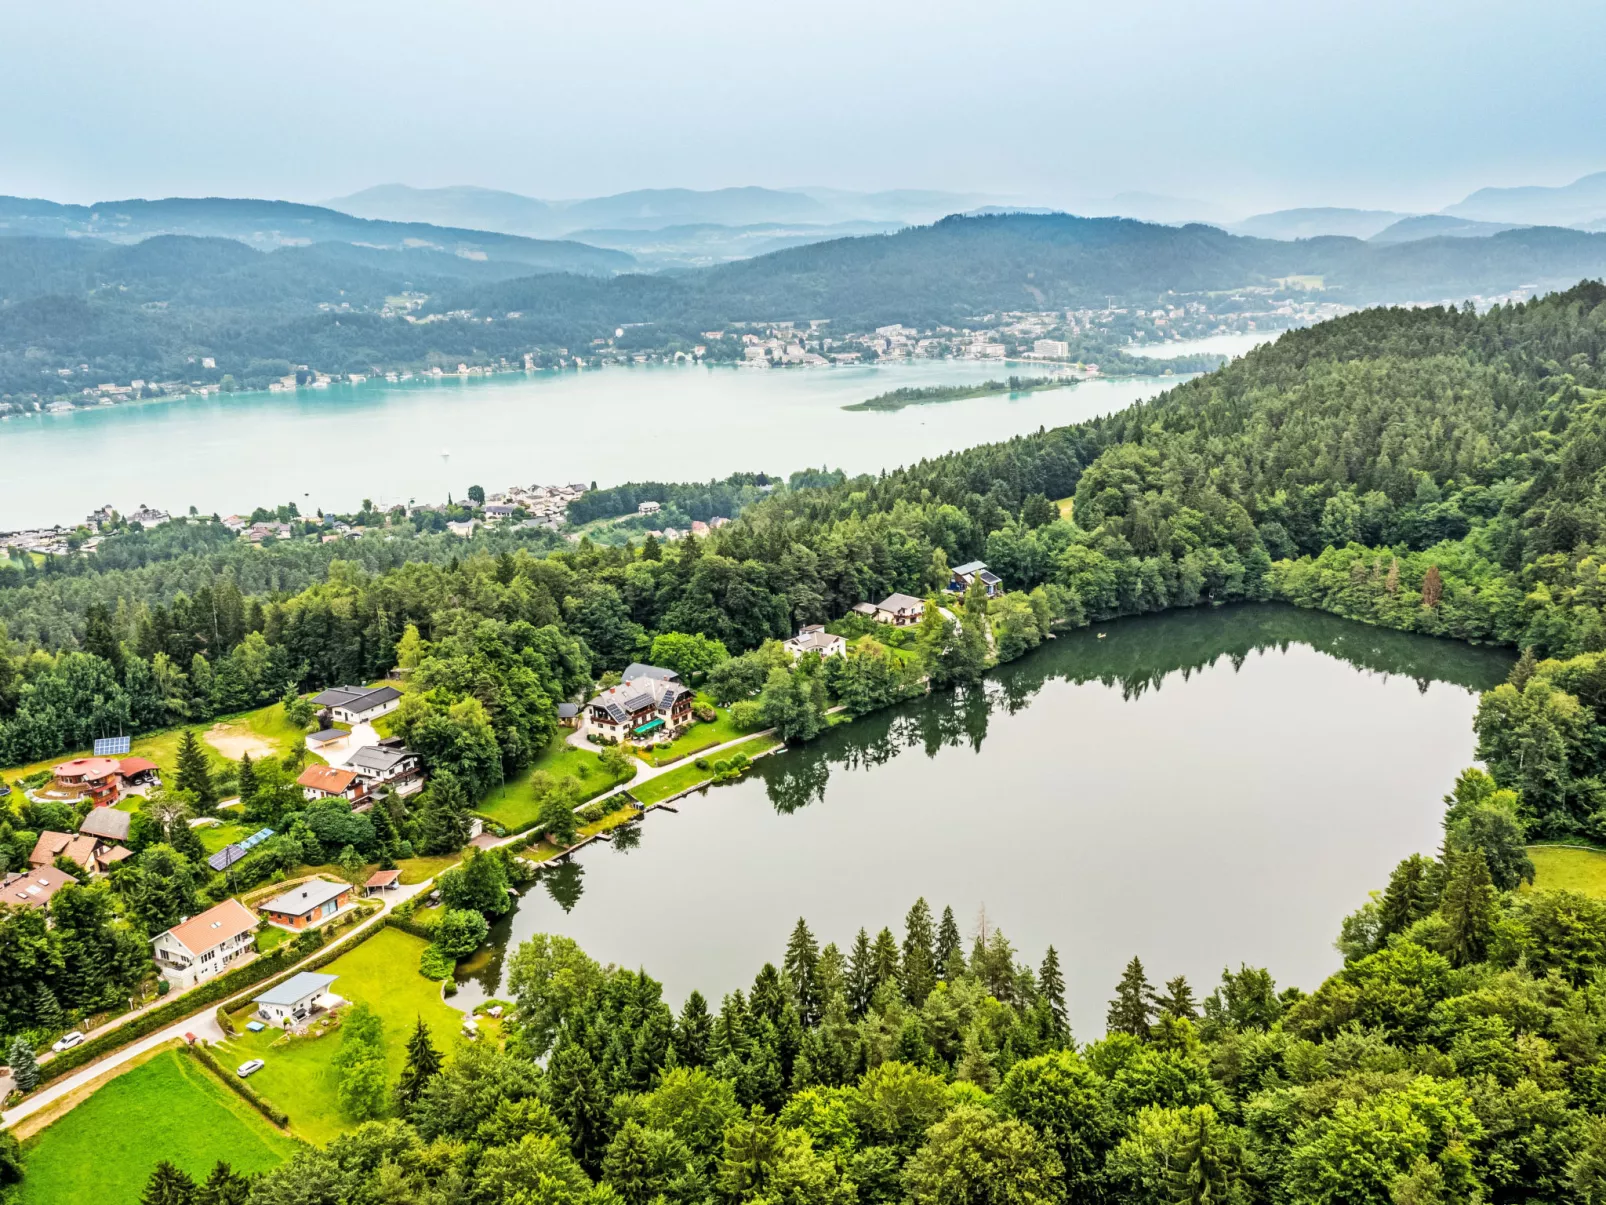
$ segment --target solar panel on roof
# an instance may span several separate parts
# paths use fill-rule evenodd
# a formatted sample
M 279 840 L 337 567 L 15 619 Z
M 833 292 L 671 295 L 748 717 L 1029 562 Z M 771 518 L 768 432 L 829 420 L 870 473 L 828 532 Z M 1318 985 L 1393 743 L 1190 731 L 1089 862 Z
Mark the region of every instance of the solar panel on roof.
M 96 739 L 93 744 L 93 756 L 117 756 L 126 755 L 130 752 L 131 744 L 131 736 L 119 736 Z

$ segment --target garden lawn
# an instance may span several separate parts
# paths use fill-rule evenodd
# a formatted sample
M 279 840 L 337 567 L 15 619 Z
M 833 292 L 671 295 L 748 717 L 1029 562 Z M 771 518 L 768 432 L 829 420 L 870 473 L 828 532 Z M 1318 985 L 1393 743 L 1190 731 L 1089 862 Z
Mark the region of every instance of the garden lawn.
M 270 1168 L 291 1156 L 296 1145 L 198 1063 L 175 1050 L 167 1050 L 111 1081 L 26 1143 L 26 1174 L 18 1196 L 22 1205 L 84 1205 L 87 1201 L 119 1205 L 138 1201 L 156 1162 L 166 1158 L 200 1182 L 219 1158 L 228 1161 L 235 1170 L 247 1174 Z
M 717 716 L 715 721 L 694 723 L 672 742 L 668 749 L 644 751 L 640 756 L 656 767 L 666 766 L 707 749 L 742 737 L 746 733 L 733 725 L 728 710 L 716 708 Z
M 1540 889 L 1569 890 L 1598 898 L 1606 898 L 1606 852 L 1578 847 L 1538 846 L 1529 848 L 1528 852 L 1536 871 L 1534 887 Z
M 444 1055 L 455 1039 L 465 1015 L 442 1002 L 439 984 L 423 978 L 417 971 L 426 942 L 389 926 L 320 970 L 338 977 L 330 992 L 354 1004 L 365 1003 L 382 1019 L 389 1080 L 393 1085 L 406 1063 L 406 1042 L 419 1016 L 430 1027 L 435 1045 Z M 293 1133 L 321 1145 L 356 1124 L 340 1116 L 337 1093 L 338 1080 L 330 1064 L 342 1041 L 338 1029 L 324 1037 L 286 1039 L 272 1028 L 253 1035 L 243 1028 L 252 1015 L 249 1008 L 231 1015 L 239 1034 L 217 1050 L 221 1063 L 232 1068 L 255 1056 L 266 1063 L 249 1081 L 259 1094 L 289 1115 Z
M 240 823 L 225 823 L 218 825 L 206 826 L 196 829 L 200 841 L 207 854 L 213 854 L 230 844 L 240 841 L 259 829 L 261 825 L 253 826 Z
M 713 769 L 702 769 L 692 763 L 670 771 L 632 788 L 629 793 L 645 806 L 659 802 L 713 778 Z M 726 759 L 739 753 L 752 757 L 781 743 L 777 738 L 767 736 L 753 738 L 734 748 L 722 752 L 715 760 Z
M 580 783 L 579 802 L 584 802 L 610 789 L 623 780 L 610 778 L 602 769 L 597 753 L 569 745 L 560 738 L 538 759 L 513 779 L 492 791 L 476 810 L 478 814 L 501 825 L 509 832 L 523 831 L 534 824 L 539 812 L 530 786 L 534 773 L 542 770 L 557 779 L 573 777 Z

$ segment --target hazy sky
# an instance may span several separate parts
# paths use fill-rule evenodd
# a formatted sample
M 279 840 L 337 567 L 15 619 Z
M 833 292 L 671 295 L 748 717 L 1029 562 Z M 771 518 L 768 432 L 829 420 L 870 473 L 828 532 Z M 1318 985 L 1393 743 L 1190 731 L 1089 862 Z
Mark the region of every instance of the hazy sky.
M 255 195 L 314 201 L 390 180 L 425 186 L 471 183 L 557 198 L 656 186 L 827 185 L 850 188 L 929 187 L 1007 195 L 1023 203 L 1060 204 L 1132 189 L 1205 199 L 1241 213 L 1304 203 L 1435 209 L 1484 184 L 1559 183 L 1606 167 L 1606 5 L 1597 0 L 1434 0 L 998 1 L 816 0 L 795 6 L 738 2 L 317 0 L 145 1 L 7 0 L 0 38 L 0 192 L 78 201 L 161 195 Z

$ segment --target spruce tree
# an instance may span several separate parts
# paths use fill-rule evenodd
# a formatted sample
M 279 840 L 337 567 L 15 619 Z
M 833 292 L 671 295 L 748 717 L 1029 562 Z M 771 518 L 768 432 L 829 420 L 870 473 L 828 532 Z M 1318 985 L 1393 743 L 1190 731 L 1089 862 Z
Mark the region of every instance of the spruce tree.
M 672 1045 L 678 1064 L 687 1067 L 707 1066 L 712 1030 L 712 1023 L 705 999 L 699 991 L 693 990 L 688 996 L 683 1006 L 672 1036 Z
M 861 1019 L 868 1011 L 872 1002 L 876 984 L 874 955 L 866 930 L 861 927 L 858 931 L 848 957 L 847 971 L 846 998 L 851 1016 L 855 1019 Z
M 1197 1020 L 1198 1015 L 1194 992 L 1185 977 L 1180 975 L 1166 983 L 1166 992 L 1158 998 L 1157 1003 L 1161 1016 L 1168 1019 Z
M 1418 853 L 1401 861 L 1393 871 L 1379 907 L 1380 937 L 1386 937 L 1404 930 L 1433 911 L 1438 903 L 1439 868 L 1432 859 Z
M 198 808 L 208 812 L 218 801 L 216 789 L 212 781 L 209 764 L 205 753 L 193 730 L 187 728 L 181 737 L 177 753 L 177 771 L 174 785 L 178 790 L 190 792 L 195 798 Z
M 207 856 L 206 851 L 195 829 L 191 827 L 186 818 L 180 817 L 171 824 L 169 836 L 169 844 L 193 864 L 203 864 Z
M 234 1171 L 227 1162 L 219 1160 L 214 1166 L 207 1179 L 198 1187 L 195 1197 L 196 1205 L 247 1205 L 250 1192 L 250 1183 L 247 1178 Z
M 1038 976 L 1038 990 L 1048 1005 L 1054 1023 L 1055 1035 L 1063 1041 L 1069 1037 L 1070 1031 L 1064 994 L 1065 985 L 1057 952 L 1051 944 L 1047 949 Z
M 900 968 L 898 948 L 896 940 L 889 928 L 883 928 L 876 937 L 872 953 L 873 986 L 872 993 L 886 984 L 897 984 L 900 974 Z
M 1175 1205 L 1215 1205 L 1237 1198 L 1234 1189 L 1239 1176 L 1229 1148 L 1216 1136 L 1214 1110 L 1206 1105 L 1193 1109 L 1193 1117 L 1168 1162 L 1167 1181 L 1168 1199 Z
M 256 770 L 250 756 L 249 752 L 245 752 L 241 757 L 238 773 L 238 797 L 242 805 L 248 807 L 255 796 L 258 788 L 258 782 Z
M 18 1090 L 24 1093 L 30 1092 L 38 1086 L 40 1071 L 32 1048 L 26 1040 L 20 1036 L 13 1041 L 8 1055 L 12 1076 Z
M 428 1028 L 420 1016 L 407 1045 L 407 1061 L 395 1090 L 398 1112 L 406 1112 L 417 1102 L 425 1086 L 440 1070 L 441 1056 L 433 1045 Z
M 156 1165 L 140 1198 L 140 1205 L 196 1205 L 197 1197 L 196 1185 L 188 1175 L 164 1159 Z
M 917 1007 L 922 1006 L 936 983 L 936 966 L 934 954 L 935 938 L 929 906 L 922 896 L 911 908 L 905 919 L 905 935 L 900 983 L 905 999 Z
M 1493 885 L 1487 862 L 1480 848 L 1453 851 L 1440 909 L 1445 921 L 1444 952 L 1458 966 L 1482 960 L 1498 916 L 1497 893 Z
M 1145 1039 L 1150 1036 L 1154 1009 L 1154 993 L 1139 958 L 1134 957 L 1127 966 L 1117 987 L 1116 997 L 1111 1001 L 1107 1013 L 1107 1030 L 1112 1033 L 1123 1033 Z
M 800 917 L 790 935 L 782 968 L 790 979 L 801 1020 L 805 1026 L 812 1026 L 819 1018 L 824 1002 L 819 991 L 818 976 L 819 954 L 817 944 L 804 918 Z
M 845 964 L 844 957 L 835 943 L 828 943 L 821 949 L 816 972 L 816 983 L 819 997 L 822 1002 L 829 1001 L 832 995 L 842 992 L 846 987 Z
M 961 936 L 951 907 L 945 907 L 938 930 L 934 954 L 936 970 L 940 977 L 951 982 L 964 974 L 964 959 Z

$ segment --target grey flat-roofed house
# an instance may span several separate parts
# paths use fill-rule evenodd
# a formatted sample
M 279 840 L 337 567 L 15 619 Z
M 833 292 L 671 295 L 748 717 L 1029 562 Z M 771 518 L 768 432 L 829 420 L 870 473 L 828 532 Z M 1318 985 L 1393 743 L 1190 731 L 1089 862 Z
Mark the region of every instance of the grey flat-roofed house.
M 1002 592 L 1003 584 L 1000 578 L 988 570 L 984 562 L 977 560 L 955 567 L 952 571 L 952 578 L 948 588 L 952 591 L 963 593 L 977 578 L 981 581 L 989 598 Z
M 375 788 L 389 784 L 398 794 L 406 795 L 421 789 L 423 780 L 418 757 L 413 751 L 396 745 L 376 745 L 359 748 L 348 757 L 344 767 L 354 772 L 366 785 L 370 794 Z
M 254 999 L 258 1014 L 263 1020 L 272 1023 L 292 1023 L 304 1020 L 320 1007 L 326 1007 L 328 989 L 339 976 L 302 971 Z
M 394 687 L 384 686 L 373 688 L 350 685 L 326 689 L 311 700 L 316 706 L 325 709 L 334 720 L 346 723 L 361 723 L 383 715 L 395 709 L 401 697 L 401 692 Z

